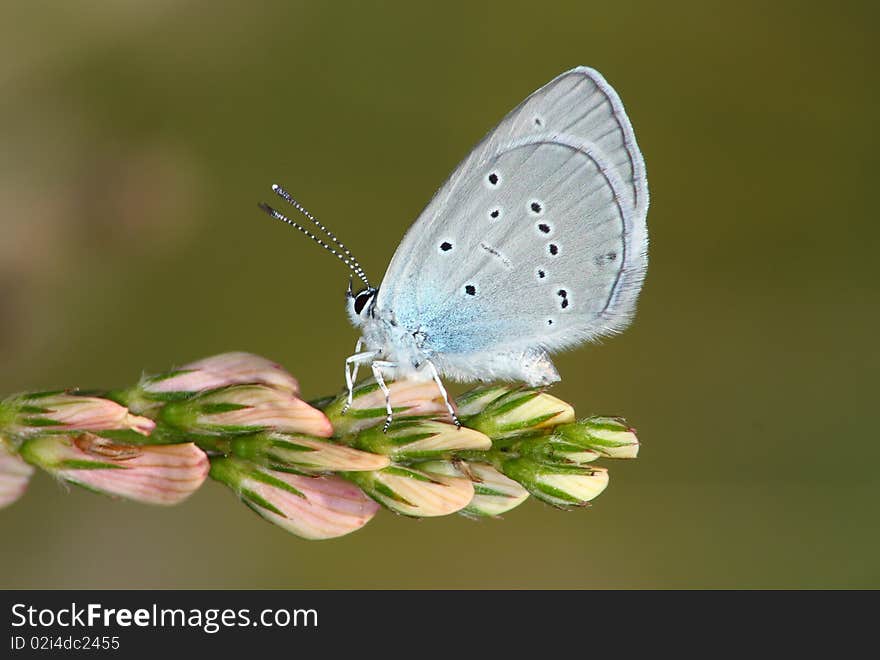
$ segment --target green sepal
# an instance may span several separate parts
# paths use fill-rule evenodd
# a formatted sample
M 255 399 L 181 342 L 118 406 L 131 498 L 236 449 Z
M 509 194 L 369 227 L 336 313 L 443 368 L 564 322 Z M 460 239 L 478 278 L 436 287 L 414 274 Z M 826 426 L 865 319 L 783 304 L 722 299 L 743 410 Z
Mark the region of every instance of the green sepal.
M 24 426 L 33 427 L 53 427 L 62 426 L 62 424 L 55 420 L 49 418 L 39 417 L 26 417 L 21 420 L 21 424 Z
M 395 420 L 386 433 L 381 426 L 370 427 L 361 431 L 356 435 L 345 439 L 351 447 L 376 454 L 389 455 L 396 455 L 400 447 L 435 435 L 435 433 L 415 432 L 407 433 L 412 429 L 417 427 L 420 420 Z
M 304 452 L 313 452 L 317 451 L 315 448 L 302 445 L 290 441 L 277 439 L 270 440 L 269 446 L 271 447 L 284 449 L 289 451 Z
M 24 413 L 29 414 L 46 414 L 52 412 L 52 409 L 34 405 L 24 404 L 18 407 L 18 411 L 20 414 Z
M 248 476 L 249 478 L 271 486 L 288 492 L 300 498 L 307 499 L 306 495 L 286 482 L 264 472 L 258 469 L 253 469 Z
M 424 474 L 405 468 L 406 467 L 392 465 L 380 471 L 396 476 L 401 476 L 411 478 L 415 480 L 430 483 L 441 483 L 428 477 Z
M 505 493 L 495 490 L 484 485 L 478 482 L 473 482 L 473 484 L 475 495 L 481 495 L 501 497 L 510 498 L 511 496 Z
M 122 465 L 93 461 L 73 459 L 66 459 L 58 462 L 51 467 L 58 469 L 91 470 L 98 469 L 126 469 Z
M 246 503 L 251 502 L 261 507 L 283 516 L 284 514 L 258 494 L 242 485 L 245 479 L 257 481 L 279 489 L 305 499 L 306 497 L 303 493 L 289 484 L 267 473 L 262 469 L 247 461 L 236 458 L 211 458 L 209 476 L 213 479 L 226 485 L 240 496 Z
M 542 391 L 537 388 L 517 388 L 507 392 L 492 401 L 484 408 L 482 412 L 462 420 L 465 425 L 489 436 L 494 441 L 503 437 L 523 431 L 527 432 L 533 428 L 555 417 L 559 412 L 553 411 L 527 419 L 513 422 L 501 423 L 503 416 L 513 411 L 537 397 Z
M 395 501 L 408 506 L 413 506 L 413 504 L 398 494 L 385 484 L 377 480 L 374 472 L 340 472 L 339 475 L 355 484 L 370 497 L 384 506 L 388 506 L 375 496 L 376 493 L 382 495 L 390 500 Z M 386 468 L 382 471 L 392 470 L 394 468 Z
M 218 402 L 216 403 L 206 403 L 198 405 L 199 413 L 207 415 L 218 414 L 250 408 L 247 405 L 228 402 Z
M 281 511 L 275 507 L 264 498 L 250 489 L 243 488 L 238 491 L 244 503 L 252 508 L 256 505 L 280 516 L 286 518 L 282 511 Z

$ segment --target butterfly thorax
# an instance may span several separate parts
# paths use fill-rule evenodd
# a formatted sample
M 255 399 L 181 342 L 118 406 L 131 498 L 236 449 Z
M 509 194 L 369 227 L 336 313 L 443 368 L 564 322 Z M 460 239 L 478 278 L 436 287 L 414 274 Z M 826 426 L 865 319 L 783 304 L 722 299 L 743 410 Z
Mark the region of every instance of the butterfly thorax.
M 377 358 L 395 364 L 396 377 L 401 378 L 418 378 L 421 374 L 426 380 L 432 377 L 423 368 L 432 355 L 423 345 L 427 335 L 417 328 L 406 328 L 392 317 L 382 317 L 369 318 L 362 327 L 364 343 L 368 349 L 378 351 Z
M 395 364 L 396 377 L 419 378 L 431 379 L 423 368 L 433 354 L 427 344 L 427 334 L 422 327 L 412 327 L 399 321 L 393 311 L 379 307 L 376 302 L 376 290 L 369 290 L 370 299 L 359 308 L 356 303 L 359 295 L 350 295 L 348 310 L 352 324 L 361 331 L 364 348 L 376 353 L 372 359 Z

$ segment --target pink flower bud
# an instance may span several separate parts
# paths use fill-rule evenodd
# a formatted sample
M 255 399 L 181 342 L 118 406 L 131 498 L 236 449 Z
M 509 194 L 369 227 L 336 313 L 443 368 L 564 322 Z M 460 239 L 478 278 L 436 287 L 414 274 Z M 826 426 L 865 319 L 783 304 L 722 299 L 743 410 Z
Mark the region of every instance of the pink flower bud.
M 10 505 L 24 494 L 34 469 L 17 456 L 9 453 L 0 445 L 0 508 Z
M 391 395 L 392 406 L 396 409 L 403 408 L 400 415 L 410 415 L 447 414 L 446 406 L 435 383 L 431 381 L 400 380 L 388 384 Z M 385 408 L 385 397 L 379 388 L 356 401 L 355 405 L 359 408 Z
M 118 444 L 90 433 L 47 435 L 26 441 L 19 451 L 27 461 L 44 469 L 57 477 L 107 495 L 121 497 L 151 504 L 170 505 L 179 503 L 198 489 L 207 477 L 209 466 L 207 456 L 192 443 L 165 445 L 130 445 Z
M 163 411 L 162 419 L 180 429 L 185 431 L 217 433 L 239 433 L 264 430 L 274 430 L 329 438 L 333 432 L 330 422 L 323 413 L 290 393 L 260 385 L 238 385 L 207 393 L 185 401 L 168 404 Z
M 87 431 L 132 430 L 142 435 L 149 435 L 155 427 L 155 422 L 145 417 L 132 414 L 126 407 L 108 399 L 63 393 L 45 395 L 25 396 L 15 402 L 18 407 L 18 413 L 13 435 L 27 436 L 46 431 L 71 431 L 78 430 Z
M 345 477 L 356 484 L 373 498 L 391 510 L 404 515 L 416 517 L 434 517 L 448 515 L 464 508 L 469 504 L 475 493 L 473 484 L 469 478 L 433 473 L 413 467 L 394 465 L 382 470 L 371 472 L 347 472 Z
M 357 530 L 367 523 L 379 511 L 379 506 L 354 485 L 336 476 L 310 477 L 275 471 L 235 458 L 212 460 L 211 476 L 232 488 L 252 509 L 267 520 L 300 537 L 313 540 L 339 537 Z
M 238 384 L 261 384 L 294 394 L 299 394 L 299 385 L 295 378 L 279 365 L 265 358 L 245 352 L 231 352 L 205 358 L 188 364 L 163 375 L 145 378 L 140 386 L 147 393 L 198 392 Z
M 288 468 L 309 472 L 366 471 L 382 469 L 390 464 L 390 460 L 387 456 L 360 450 L 325 440 L 302 435 L 281 433 L 276 431 L 244 435 L 233 439 L 228 444 L 217 448 L 226 453 L 230 453 L 247 460 L 277 469 Z
M 529 497 L 529 493 L 523 486 L 502 474 L 492 466 L 480 463 L 474 463 L 443 461 L 432 461 L 418 464 L 420 469 L 432 473 L 453 476 L 465 476 L 473 482 L 475 494 L 467 506 L 459 513 L 471 517 L 497 517 L 513 509 L 523 503 Z
M 326 406 L 325 412 L 332 421 L 338 435 L 351 434 L 384 422 L 386 418 L 385 396 L 377 384 L 370 382 L 355 386 L 352 404 L 344 415 L 342 411 L 346 409 L 347 394 L 343 393 Z M 388 383 L 391 403 L 397 419 L 407 416 L 447 416 L 447 409 L 436 385 L 433 381 L 402 380 Z

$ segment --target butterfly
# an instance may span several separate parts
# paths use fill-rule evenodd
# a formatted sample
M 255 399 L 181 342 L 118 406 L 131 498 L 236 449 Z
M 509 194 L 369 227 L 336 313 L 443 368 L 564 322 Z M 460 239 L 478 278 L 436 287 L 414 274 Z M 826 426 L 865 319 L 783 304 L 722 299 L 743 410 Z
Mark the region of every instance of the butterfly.
M 489 132 L 451 174 L 402 239 L 379 286 L 371 286 L 362 267 L 342 242 L 277 184 L 272 189 L 325 233 L 331 244 L 264 203 L 262 210 L 302 231 L 345 263 L 365 286 L 355 293 L 349 280 L 347 310 L 352 323 L 361 333 L 353 354 L 345 360 L 349 405 L 359 365 L 368 365 L 386 399 L 386 431 L 392 420 L 392 403 L 385 376 L 435 381 L 453 421 L 460 424 L 441 377 L 464 381 L 514 380 L 540 387 L 561 380 L 549 354 L 622 331 L 631 322 L 647 268 L 647 214 L 649 199 L 644 161 L 620 98 L 600 73 L 584 66 L 563 73 L 530 95 Z

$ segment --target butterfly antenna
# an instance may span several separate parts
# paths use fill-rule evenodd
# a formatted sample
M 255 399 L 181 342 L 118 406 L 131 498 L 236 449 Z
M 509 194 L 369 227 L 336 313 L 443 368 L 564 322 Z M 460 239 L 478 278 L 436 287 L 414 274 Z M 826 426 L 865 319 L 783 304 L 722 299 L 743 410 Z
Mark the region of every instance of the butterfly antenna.
M 341 250 L 355 267 L 354 272 L 364 279 L 364 272 L 358 261 L 346 246 L 320 221 L 297 201 L 281 186 L 277 184 L 273 184 L 272 189 L 276 194 L 290 204 L 298 211 L 306 217 L 330 238 L 333 243 Z
M 258 205 L 262 210 L 272 217 L 285 223 L 299 230 L 309 238 L 338 258 L 356 275 L 363 281 L 365 285 L 369 288 L 370 284 L 362 268 L 323 240 L 301 224 L 289 218 L 265 203 L 260 202 Z

